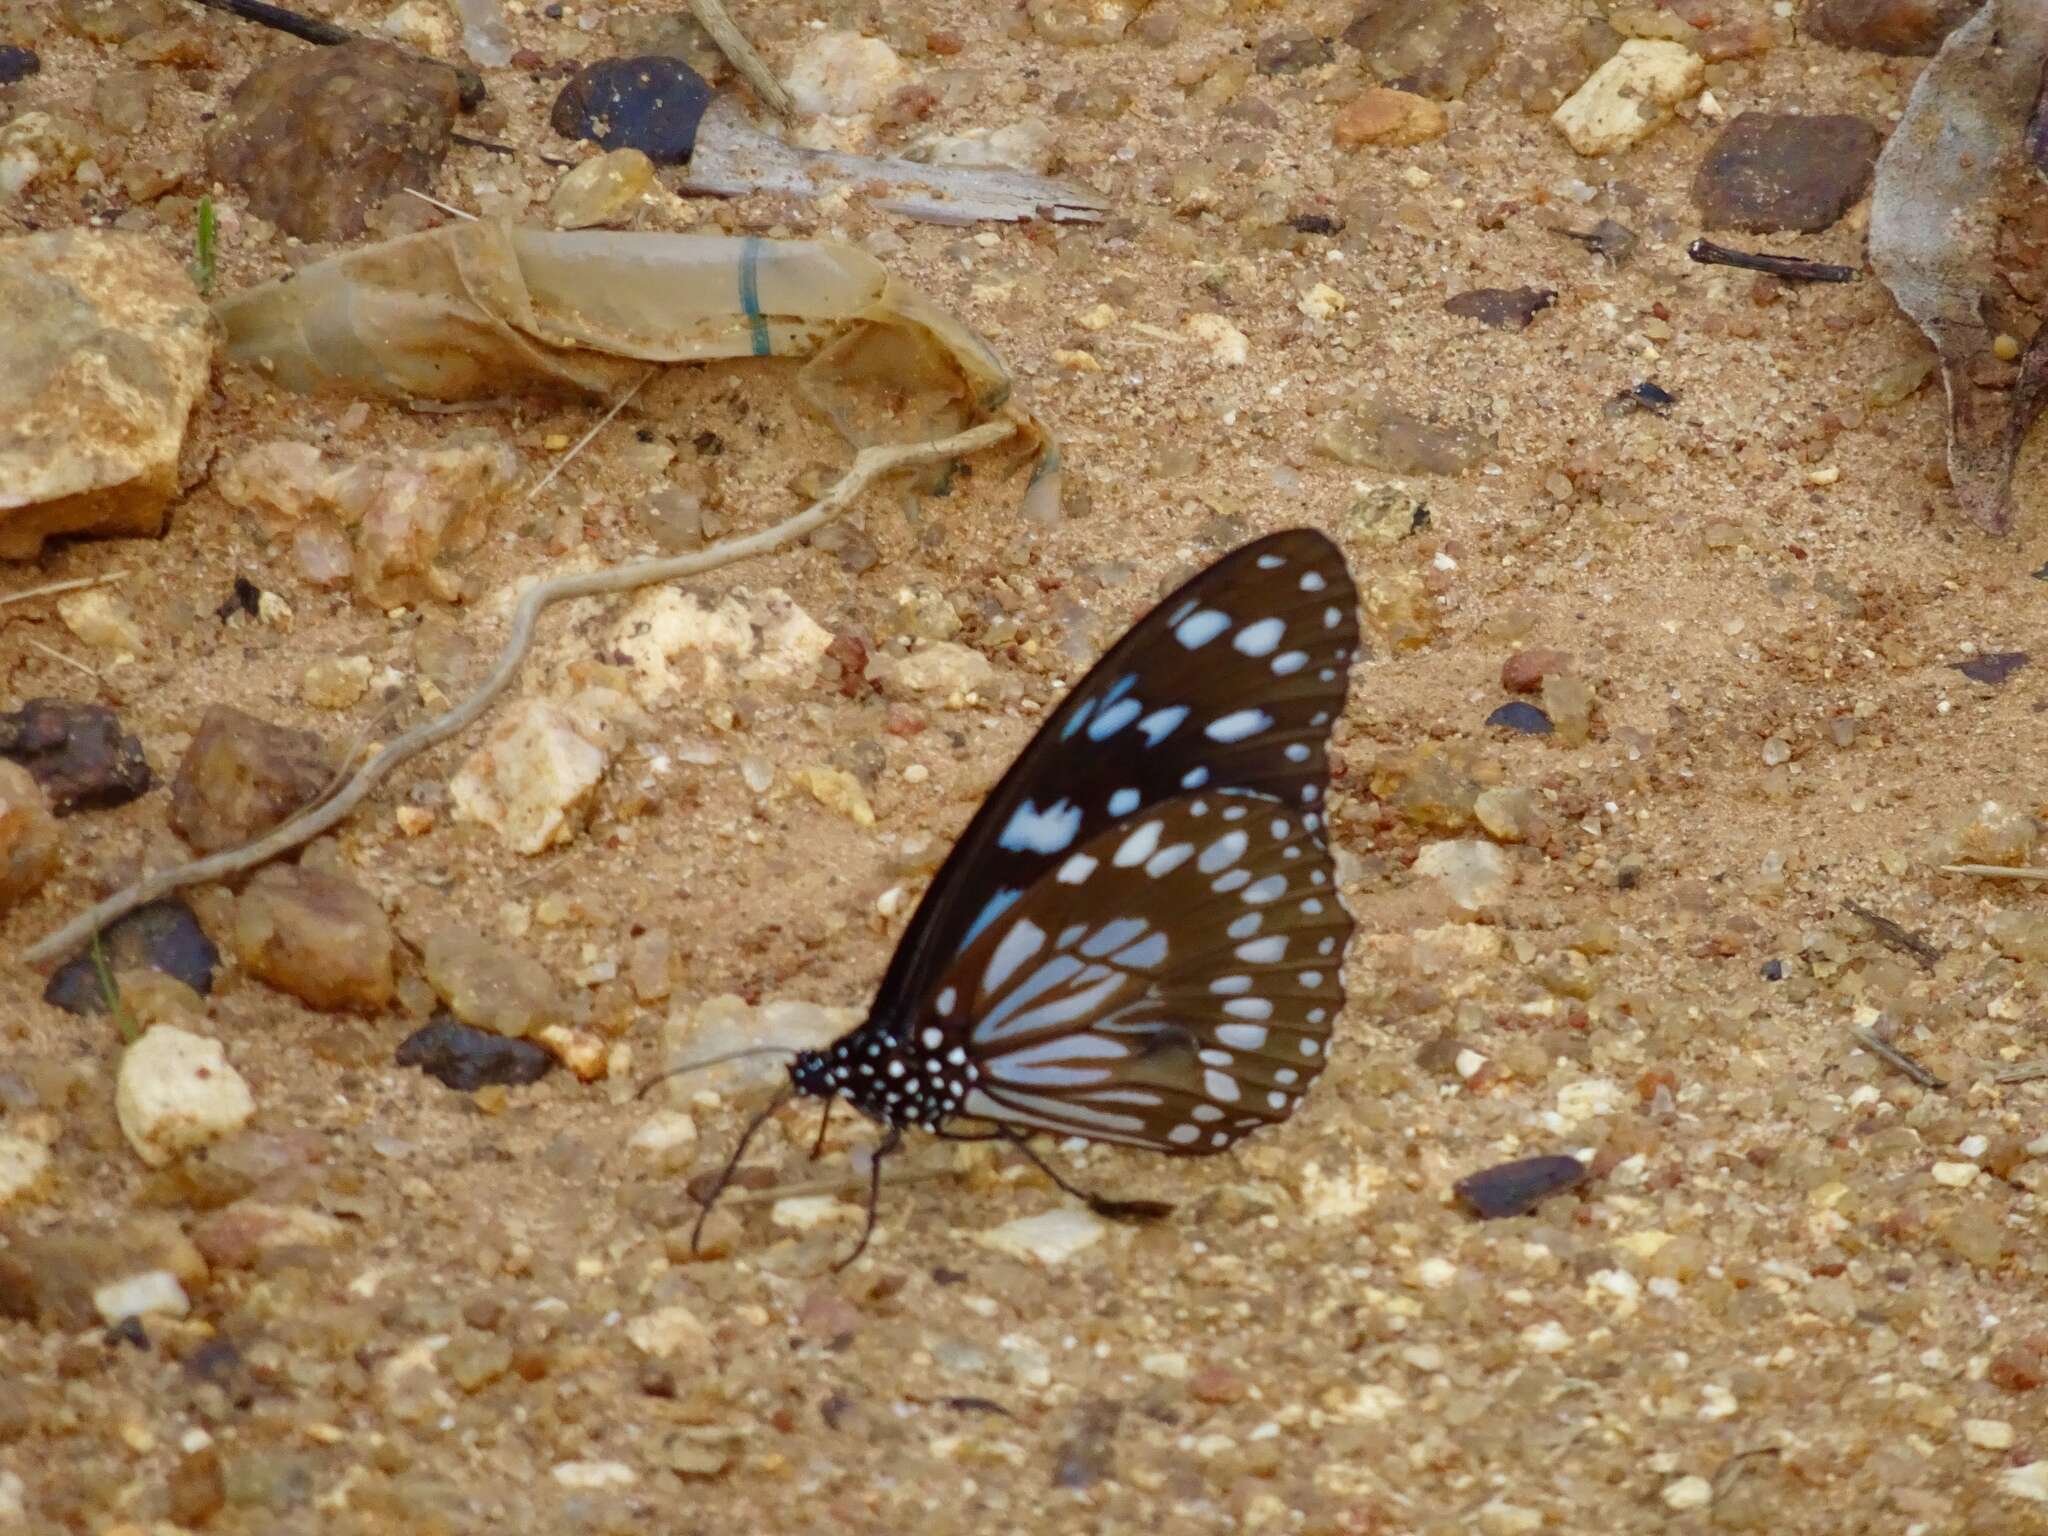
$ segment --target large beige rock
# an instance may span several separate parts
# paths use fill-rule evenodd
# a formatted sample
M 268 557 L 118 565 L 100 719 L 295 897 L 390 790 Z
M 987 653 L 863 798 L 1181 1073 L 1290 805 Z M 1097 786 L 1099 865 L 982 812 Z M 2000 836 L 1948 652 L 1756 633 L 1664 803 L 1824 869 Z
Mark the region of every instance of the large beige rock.
M 12 762 L 0 758 L 0 912 L 32 894 L 56 871 L 62 857 L 57 823 L 43 790 L 27 770 Z
M 1673 107 L 1703 89 L 1706 69 L 1700 56 L 1675 41 L 1628 39 L 1552 114 L 1552 120 L 1579 155 L 1602 155 L 1633 145 L 1671 118 Z
M 116 1081 L 116 1111 L 121 1130 L 139 1157 L 151 1167 L 163 1167 L 184 1151 L 212 1143 L 245 1126 L 254 1113 L 254 1102 L 246 1082 L 227 1060 L 219 1042 L 172 1026 L 157 1026 L 125 1049 Z
M 343 877 L 311 867 L 278 865 L 258 871 L 238 900 L 233 941 L 242 964 L 256 977 L 318 1008 L 374 1012 L 389 1004 L 394 992 L 392 929 L 382 908 L 370 893 Z
M 0 558 L 32 559 L 48 535 L 78 532 L 155 536 L 178 485 L 178 459 L 192 405 L 208 381 L 215 338 L 214 322 L 180 263 L 152 240 L 139 234 L 75 229 L 0 240 Z
M 608 747 L 591 739 L 571 712 L 548 700 L 531 697 L 513 704 L 448 785 L 458 817 L 492 827 L 512 850 L 529 855 L 572 839 L 585 818 L 609 762 Z

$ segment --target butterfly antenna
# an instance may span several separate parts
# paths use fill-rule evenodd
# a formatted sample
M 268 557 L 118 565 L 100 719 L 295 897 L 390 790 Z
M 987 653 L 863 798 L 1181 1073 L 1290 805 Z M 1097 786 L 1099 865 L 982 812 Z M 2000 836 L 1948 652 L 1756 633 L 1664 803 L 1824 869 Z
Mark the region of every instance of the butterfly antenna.
M 833 1273 L 841 1272 L 853 1264 L 867 1248 L 876 1225 L 883 1160 L 901 1144 L 902 1132 L 900 1127 L 891 1126 L 886 1136 L 875 1148 L 872 1154 L 865 1225 L 859 1241 L 846 1257 L 833 1266 Z
M 749 1143 L 764 1124 L 796 1095 L 795 1084 L 785 1086 L 756 1116 L 747 1126 L 707 1197 L 692 1230 L 691 1249 L 693 1256 L 698 1252 L 703 1228 L 716 1203 L 730 1183 Z
M 801 1053 L 797 1048 L 773 1045 L 736 1050 L 668 1069 L 645 1082 L 636 1092 L 636 1098 L 643 1097 L 658 1085 L 672 1078 L 736 1060 L 766 1055 L 785 1055 L 793 1057 Z

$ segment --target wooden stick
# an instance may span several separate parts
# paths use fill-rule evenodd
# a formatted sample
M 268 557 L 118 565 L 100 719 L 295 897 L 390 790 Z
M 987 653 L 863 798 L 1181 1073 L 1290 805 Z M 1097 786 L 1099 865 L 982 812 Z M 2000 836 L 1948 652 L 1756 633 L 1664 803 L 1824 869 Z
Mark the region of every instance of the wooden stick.
M 1946 1082 L 1916 1060 L 1865 1028 L 1851 1025 L 1849 1032 L 1858 1044 L 1901 1073 L 1922 1086 L 1935 1089 L 1946 1088 Z
M 1968 875 L 1985 878 L 2030 881 L 2048 881 L 2048 867 L 2020 867 L 1974 864 L 1941 865 L 1940 872 L 1949 874 Z
M 721 0 L 690 0 L 690 11 L 738 74 L 745 79 L 762 103 L 783 120 L 795 117 L 795 106 L 787 91 L 775 77 L 727 12 Z
M 122 570 L 91 577 L 87 577 L 55 582 L 13 593 L 0 595 L 0 607 L 30 600 L 36 598 L 91 587 L 124 579 L 129 572 Z
M 863 448 L 840 479 L 813 505 L 767 530 L 722 542 L 700 553 L 640 560 L 602 570 L 555 577 L 530 588 L 517 605 L 506 641 L 489 676 L 459 704 L 403 733 L 364 765 L 339 793 L 247 844 L 151 874 L 98 903 L 22 952 L 22 961 L 41 968 L 66 955 L 107 924 L 175 889 L 221 879 L 255 867 L 307 842 L 340 822 L 402 763 L 465 730 L 512 681 L 531 646 L 539 615 L 552 604 L 578 597 L 608 595 L 696 575 L 773 552 L 809 534 L 841 514 L 872 482 L 899 469 L 966 456 L 1004 441 L 1018 433 L 1017 421 L 1001 417 L 940 440 Z

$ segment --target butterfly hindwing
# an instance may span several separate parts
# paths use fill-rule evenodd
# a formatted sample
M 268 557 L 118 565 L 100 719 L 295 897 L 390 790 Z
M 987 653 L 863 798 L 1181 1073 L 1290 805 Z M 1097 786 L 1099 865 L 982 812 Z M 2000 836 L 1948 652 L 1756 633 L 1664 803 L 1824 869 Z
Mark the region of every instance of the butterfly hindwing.
M 1065 697 L 974 817 L 924 896 L 877 995 L 876 1012 L 916 1015 L 937 990 L 939 976 L 976 936 L 993 925 L 1077 848 L 1167 799 L 1189 793 L 1235 790 L 1268 796 L 1319 824 L 1330 730 L 1343 708 L 1349 665 L 1358 645 L 1356 594 L 1340 551 L 1319 532 L 1294 529 L 1247 544 L 1201 572 L 1141 619 Z
M 974 1071 L 958 1113 L 1009 1125 L 1192 1155 L 1221 1151 L 1254 1128 L 1285 1119 L 1322 1068 L 1334 1019 L 1343 1002 L 1341 966 L 1352 923 L 1335 894 L 1332 867 L 1316 813 L 1262 794 L 1200 792 L 1170 797 L 1082 842 L 961 953 L 940 981 L 937 1024 L 961 1044 Z

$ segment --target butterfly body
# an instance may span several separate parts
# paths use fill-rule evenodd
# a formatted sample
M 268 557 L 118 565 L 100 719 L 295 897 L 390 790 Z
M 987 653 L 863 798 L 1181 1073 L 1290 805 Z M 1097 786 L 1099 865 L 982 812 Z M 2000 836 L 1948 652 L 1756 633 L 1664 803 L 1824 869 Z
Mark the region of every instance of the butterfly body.
M 888 1129 L 874 1166 L 908 1128 L 954 1137 L 1056 1134 L 1193 1157 L 1223 1151 L 1249 1132 L 1286 1119 L 1320 1071 L 1343 996 L 1341 970 L 1352 923 L 1337 897 L 1323 816 L 1331 729 L 1342 713 L 1357 639 L 1356 594 L 1340 551 L 1319 532 L 1292 529 L 1239 548 L 1205 569 L 1143 617 L 1064 698 L 973 819 L 922 899 L 864 1023 L 825 1049 L 796 1055 L 787 1092 L 845 1102 Z

